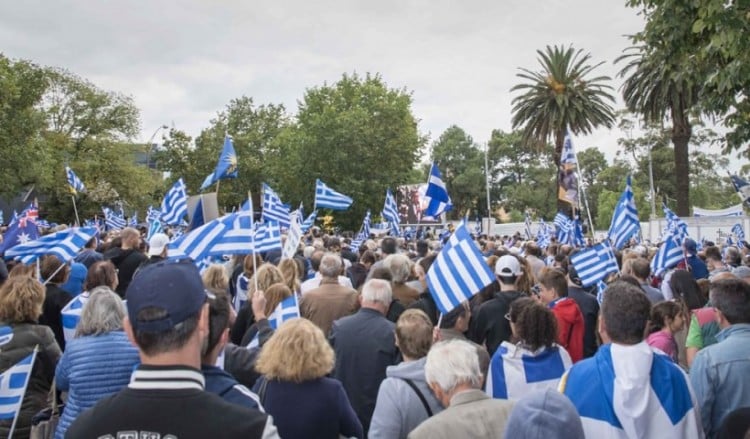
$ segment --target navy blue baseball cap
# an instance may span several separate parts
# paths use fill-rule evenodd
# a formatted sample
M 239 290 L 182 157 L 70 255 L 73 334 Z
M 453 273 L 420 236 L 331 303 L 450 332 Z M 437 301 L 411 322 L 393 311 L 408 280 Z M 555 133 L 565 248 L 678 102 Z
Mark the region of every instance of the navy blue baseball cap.
M 191 259 L 174 260 L 168 260 L 148 265 L 138 270 L 127 289 L 126 294 L 127 306 L 130 323 L 134 330 L 155 333 L 167 331 L 188 318 L 198 313 L 208 297 L 198 269 Z M 161 309 L 166 312 L 165 316 L 159 319 L 146 321 L 137 319 L 138 313 L 147 308 Z

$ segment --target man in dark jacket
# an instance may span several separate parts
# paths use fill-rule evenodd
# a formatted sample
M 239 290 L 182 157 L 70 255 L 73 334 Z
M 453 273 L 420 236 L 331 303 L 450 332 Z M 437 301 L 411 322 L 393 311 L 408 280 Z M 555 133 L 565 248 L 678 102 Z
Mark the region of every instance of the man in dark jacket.
M 590 294 L 582 288 L 582 284 L 577 272 L 572 264 L 569 264 L 567 279 L 568 283 L 568 296 L 574 300 L 583 314 L 584 322 L 583 357 L 588 358 L 592 356 L 596 353 L 598 347 L 596 337 L 598 316 L 600 307 L 594 295 Z
M 138 268 L 147 258 L 139 249 L 141 239 L 138 230 L 128 227 L 123 229 L 120 235 L 122 242 L 121 249 L 113 249 L 111 253 L 107 255 L 118 270 L 118 285 L 116 289 L 116 293 L 125 299 L 125 294 L 135 272 Z
M 353 315 L 341 318 L 333 323 L 330 339 L 336 356 L 336 364 L 332 376 L 341 381 L 351 404 L 359 419 L 366 433 L 369 428 L 381 382 L 385 379 L 387 367 L 398 363 L 399 359 L 394 337 L 395 325 L 385 317 L 392 299 L 390 283 L 380 279 L 371 279 L 364 284 L 360 299 L 361 309 Z
M 509 341 L 512 334 L 509 321 L 504 317 L 510 310 L 511 303 L 523 295 L 516 290 L 515 284 L 517 277 L 523 273 L 519 260 L 513 255 L 505 255 L 496 260 L 495 271 L 500 287 L 500 292 L 496 293 L 495 297 L 482 304 L 472 322 L 470 330 L 470 338 L 473 342 L 486 347 L 491 357 L 500 344 L 504 341 Z
M 129 386 L 110 397 L 104 399 L 78 417 L 67 431 L 67 438 L 122 437 L 210 437 L 277 438 L 278 434 L 270 417 L 258 411 L 227 402 L 216 395 L 205 391 L 205 380 L 200 371 L 201 351 L 209 331 L 209 309 L 206 292 L 197 268 L 190 260 L 165 261 L 147 266 L 134 278 L 127 291 L 128 314 L 124 322 L 125 331 L 139 350 L 141 365 L 134 371 Z

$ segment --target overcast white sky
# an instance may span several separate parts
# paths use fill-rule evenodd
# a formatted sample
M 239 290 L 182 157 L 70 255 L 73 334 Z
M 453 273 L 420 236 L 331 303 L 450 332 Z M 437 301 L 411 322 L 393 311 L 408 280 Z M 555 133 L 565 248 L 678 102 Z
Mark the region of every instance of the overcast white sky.
M 606 61 L 599 72 L 612 76 L 615 90 L 621 85 L 612 62 L 629 44 L 624 35 L 638 32 L 644 23 L 634 10 L 624 7 L 624 0 L 382 1 L 266 1 L 204 0 L 54 1 L 26 0 L 3 2 L 0 6 L 0 50 L 8 57 L 28 59 L 44 65 L 64 67 L 105 88 L 133 96 L 141 113 L 142 131 L 139 139 L 145 142 L 159 125 L 172 124 L 194 136 L 233 98 L 245 95 L 253 97 L 256 103 L 283 103 L 292 114 L 297 110 L 297 101 L 308 87 L 335 82 L 345 72 L 379 72 L 389 86 L 413 91 L 413 112 L 420 121 L 419 129 L 433 141 L 453 123 L 465 129 L 477 142 L 486 142 L 493 128 L 511 130 L 511 87 L 518 83 L 517 67 L 537 68 L 536 51 L 548 44 L 570 44 L 590 52 L 594 61 Z M 589 136 L 573 139 L 578 150 L 597 145 L 611 159 L 617 147 L 616 139 L 625 135 L 617 130 L 601 129 Z

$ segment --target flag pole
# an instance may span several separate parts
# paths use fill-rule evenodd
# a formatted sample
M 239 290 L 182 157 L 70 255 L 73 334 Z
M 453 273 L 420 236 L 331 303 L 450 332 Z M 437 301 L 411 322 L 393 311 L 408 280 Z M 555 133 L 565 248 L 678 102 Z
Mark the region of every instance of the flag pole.
M 258 290 L 257 267 L 257 262 L 255 240 L 254 209 L 251 208 L 251 225 L 250 229 L 251 237 L 251 241 L 253 249 L 252 257 L 253 259 L 253 271 L 254 287 L 256 293 Z M 252 191 L 248 190 L 248 197 L 249 205 L 252 206 L 251 192 Z M 217 192 L 218 190 L 218 181 L 217 183 Z
M 18 416 L 20 413 L 20 404 L 19 408 L 14 417 L 11 427 L 10 427 L 8 439 L 12 439 Z M 31 369 L 25 381 L 23 393 L 22 402 L 25 396 L 31 376 Z M 35 345 L 32 355 L 31 366 L 32 370 L 35 361 L 38 350 L 38 345 Z
M 75 195 L 71 195 L 73 205 L 75 214 L 76 222 L 76 226 L 80 226 L 80 222 L 75 199 Z
M 590 228 L 590 232 L 592 239 L 594 236 L 594 230 L 593 223 L 585 190 L 585 183 L 582 177 L 582 169 L 579 162 L 577 158 L 577 153 L 574 148 L 571 148 L 576 162 L 576 173 L 578 174 L 579 186 L 586 210 Z

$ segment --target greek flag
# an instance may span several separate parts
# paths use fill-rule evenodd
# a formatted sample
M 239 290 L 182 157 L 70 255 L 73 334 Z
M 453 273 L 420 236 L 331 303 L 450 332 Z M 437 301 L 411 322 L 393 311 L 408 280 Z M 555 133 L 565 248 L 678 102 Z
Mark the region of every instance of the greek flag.
M 135 211 L 131 217 L 130 216 L 129 225 L 132 227 L 137 227 L 138 225 L 137 211 L 136 213 Z
M 561 380 L 559 390 L 569 398 L 580 415 L 586 438 L 703 438 L 704 436 L 696 399 L 688 382 L 687 375 L 665 355 L 655 353 L 645 342 L 634 345 L 605 344 L 600 347 L 594 357 L 576 363 Z
M 74 338 L 76 327 L 80 319 L 83 307 L 88 300 L 90 296 L 88 292 L 83 292 L 71 300 L 61 311 L 61 316 L 64 338 L 66 342 L 70 342 Z
M 549 230 L 543 220 L 542 220 L 537 231 L 536 241 L 539 248 L 546 249 L 550 245 L 551 241 Z
M 577 162 L 573 148 L 572 141 L 569 133 L 566 133 L 563 146 L 561 160 L 561 164 L 565 166 L 566 165 L 577 165 Z
M 461 303 L 469 299 L 483 288 L 495 280 L 492 271 L 466 229 L 466 224 L 461 222 L 436 258 L 427 274 L 427 282 L 430 292 L 433 296 L 440 311 L 445 314 L 449 312 Z
M 302 233 L 306 233 L 314 224 L 317 216 L 317 210 L 315 210 L 302 222 L 301 227 Z
M 208 175 L 202 184 L 199 190 L 203 190 L 215 183 L 223 179 L 236 178 L 238 174 L 237 159 L 232 139 L 229 135 L 225 135 L 223 148 L 214 172 Z
M 74 172 L 70 167 L 66 166 L 65 169 L 68 184 L 70 190 L 73 195 L 77 195 L 78 192 L 85 193 L 86 189 L 83 183 Z
M 618 265 L 611 247 L 607 242 L 603 242 L 591 247 L 580 251 L 571 256 L 570 260 L 579 275 L 583 286 L 587 287 L 595 284 L 599 281 L 604 279 L 607 274 L 619 271 Z
M 663 209 L 667 223 L 666 232 L 667 235 L 671 235 L 677 242 L 678 245 L 682 245 L 682 241 L 688 236 L 687 224 L 666 206 L 667 204 L 663 205 Z
M 263 224 L 258 225 L 255 234 L 254 251 L 257 253 L 262 253 L 275 250 L 282 250 L 281 239 L 281 234 L 279 224 L 275 222 L 270 221 Z
M 566 227 L 570 221 L 569 217 L 559 210 L 553 220 L 554 225 L 558 231 L 558 234 L 561 228 Z
M 152 206 L 149 206 L 147 210 L 146 219 L 147 222 L 157 221 L 160 219 L 161 215 L 161 211 L 153 208 Z
M 572 365 L 571 357 L 563 347 L 559 346 L 533 351 L 523 348 L 520 344 L 516 345 L 504 341 L 494 354 L 491 360 L 486 383 L 486 391 L 489 396 L 498 399 L 516 400 L 533 391 L 548 389 L 556 390 L 559 384 L 560 379 Z
M 78 252 L 97 232 L 95 228 L 72 228 L 44 236 L 36 240 L 17 245 L 6 251 L 5 256 L 9 258 L 19 259 L 24 263 L 34 262 L 39 257 L 49 254 L 55 255 L 61 261 L 66 262 L 74 258 Z
M 181 236 L 171 242 L 168 246 L 168 257 L 189 257 L 198 264 L 209 256 L 212 249 L 220 240 L 224 233 L 226 226 L 220 219 L 216 219 Z
M 601 280 L 597 282 L 597 292 L 596 299 L 600 306 L 602 304 L 605 292 L 607 288 L 607 284 L 602 280 Z
M 731 175 L 730 178 L 733 185 L 738 195 L 744 204 L 750 204 L 750 183 L 736 175 Z
M 362 226 L 360 234 L 367 239 L 369 239 L 370 235 L 371 215 L 370 210 L 368 210 L 363 220 Z
M 126 227 L 127 223 L 125 219 L 119 214 L 112 209 L 103 206 L 102 210 L 104 214 L 105 218 L 105 224 L 108 230 L 120 230 Z
M 452 203 L 447 191 L 446 185 L 442 179 L 441 174 L 436 164 L 433 162 L 431 167 L 430 174 L 428 181 L 428 185 L 425 194 L 425 200 L 428 204 L 423 213 L 427 216 L 436 218 L 443 213 L 452 210 Z
M 742 241 L 745 240 L 744 230 L 741 224 L 739 223 L 738 223 L 733 226 L 731 230 L 732 232 L 736 237 L 738 241 Z
M 399 236 L 400 232 L 400 222 L 398 208 L 394 197 L 390 189 L 387 189 L 386 195 L 385 202 L 381 215 L 386 221 L 390 223 L 393 236 Z
M 14 420 L 19 414 L 36 356 L 37 352 L 37 347 L 35 347 L 33 352 L 8 369 L 0 375 L 0 420 Z
M 315 209 L 322 208 L 328 208 L 332 210 L 345 210 L 349 208 L 353 202 L 352 198 L 334 190 L 329 187 L 319 179 L 316 180 Z
M 619 200 L 614 212 L 608 234 L 615 249 L 621 249 L 625 246 L 630 238 L 640 230 L 640 223 L 638 217 L 638 213 L 635 204 L 631 184 L 631 176 L 627 175 L 626 186 Z
M 278 223 L 282 227 L 289 228 L 290 224 L 290 215 L 289 206 L 283 203 L 280 198 L 272 188 L 264 182 L 262 186 L 263 192 L 263 204 L 262 217 L 263 221 L 273 221 Z
M 675 266 L 684 259 L 683 250 L 680 243 L 678 243 L 677 238 L 673 235 L 668 235 L 651 261 L 650 265 L 652 273 L 658 275 L 662 273 L 666 270 Z
M 272 313 L 268 317 L 269 324 L 273 329 L 277 329 L 285 321 L 300 317 L 300 312 L 296 294 L 294 294 L 280 302 Z
M 179 224 L 187 213 L 187 198 L 186 187 L 182 178 L 180 178 L 170 189 L 166 194 L 161 204 L 162 221 L 168 224 Z
M 252 252 L 253 246 L 252 242 L 254 230 L 253 225 L 253 214 L 252 210 L 242 210 L 215 220 L 222 223 L 224 227 L 222 234 L 216 240 L 212 245 L 207 254 L 213 256 L 219 256 L 231 254 L 245 254 Z

